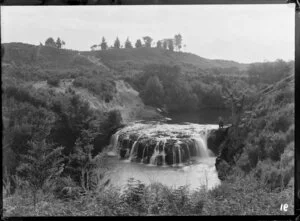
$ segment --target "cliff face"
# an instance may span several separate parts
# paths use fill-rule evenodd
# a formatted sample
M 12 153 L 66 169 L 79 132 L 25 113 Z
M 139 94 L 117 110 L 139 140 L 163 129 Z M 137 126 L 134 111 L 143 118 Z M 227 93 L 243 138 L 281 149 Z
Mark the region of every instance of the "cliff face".
M 207 143 L 208 149 L 209 149 L 217 156 L 218 156 L 222 142 L 226 139 L 228 133 L 229 127 L 225 128 L 223 128 L 212 130 L 209 135 L 207 139 Z
M 243 150 L 243 143 L 240 142 L 240 140 L 234 138 L 233 133 L 233 129 L 234 128 L 230 127 L 228 128 L 227 128 L 223 135 L 222 140 L 221 139 L 215 140 L 219 141 L 218 151 L 219 149 L 219 151 L 217 156 L 215 165 L 216 169 L 218 172 L 218 176 L 220 180 L 224 180 L 226 175 L 230 171 L 231 167 L 235 164 L 235 158 L 241 154 Z
M 207 140 L 207 145 L 210 150 L 217 156 L 215 166 L 218 173 L 218 176 L 220 180 L 224 180 L 226 175 L 229 171 L 231 167 L 235 162 L 234 161 L 234 157 L 242 151 L 242 147 L 241 145 L 237 143 L 233 137 L 233 129 L 230 125 L 230 127 L 213 130 L 210 133 Z

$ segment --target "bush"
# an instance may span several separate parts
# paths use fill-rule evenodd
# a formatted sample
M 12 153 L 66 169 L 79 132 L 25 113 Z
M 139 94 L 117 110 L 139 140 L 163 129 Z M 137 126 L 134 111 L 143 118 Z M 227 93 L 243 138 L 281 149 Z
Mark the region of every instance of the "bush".
M 219 179 L 224 180 L 228 175 L 230 171 L 230 167 L 231 168 L 229 164 L 224 160 L 221 160 L 221 161 L 218 166 L 217 168 L 218 174 Z
M 286 142 L 285 137 L 283 133 L 276 133 L 271 136 L 269 141 L 266 144 L 266 152 L 269 157 L 273 160 L 276 161 L 280 160 L 280 156 L 283 152 L 286 145 Z
M 57 78 L 50 78 L 47 80 L 47 84 L 54 87 L 58 87 L 60 82 L 61 81 Z
M 238 160 L 237 159 L 236 165 L 244 171 L 248 173 L 249 171 L 250 173 L 251 167 L 251 163 L 249 159 L 248 153 L 247 152 L 243 152 Z

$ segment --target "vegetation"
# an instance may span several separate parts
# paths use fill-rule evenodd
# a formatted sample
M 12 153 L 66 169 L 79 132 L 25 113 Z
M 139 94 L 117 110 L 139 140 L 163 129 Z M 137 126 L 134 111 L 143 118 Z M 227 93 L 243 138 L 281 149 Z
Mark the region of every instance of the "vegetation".
M 121 47 L 120 42 L 121 41 L 117 38 L 119 37 L 117 37 L 114 43 L 114 48 L 119 49 Z
M 171 39 L 158 40 L 155 47 L 160 48 L 169 49 L 170 51 L 174 51 L 174 47 L 179 51 L 181 50 L 182 46 L 182 38 L 181 34 L 176 34 L 173 39 L 169 38 Z M 151 48 L 152 46 L 153 39 L 149 36 L 145 36 L 142 38 L 144 42 L 144 46 L 139 38 L 135 44 L 135 48 L 145 47 L 147 48 Z M 96 50 L 98 46 L 100 46 L 102 51 L 103 50 L 107 50 L 108 46 L 106 42 L 104 36 L 102 39 L 102 43 L 98 45 L 96 44 L 95 44 L 90 47 L 92 51 Z M 48 46 L 56 47 L 61 48 L 58 46 L 62 44 L 60 44 L 60 40 L 59 37 L 56 43 L 52 40 L 54 39 L 50 38 L 46 41 Z M 119 49 L 122 48 L 120 44 L 120 40 L 117 38 L 114 43 L 114 44 L 111 48 Z M 128 37 L 126 41 L 125 40 L 124 48 L 133 48 L 133 47 Z
M 100 43 L 101 50 L 107 50 L 108 47 L 106 41 L 104 37 L 102 39 L 101 45 Z
M 178 35 L 175 35 L 174 39 L 175 39 L 174 43 L 175 41 L 175 47 L 176 47 L 178 51 L 180 51 L 182 47 L 182 38 L 181 34 L 176 34 Z
M 2 89 L 3 147 L 3 180 L 4 216 L 45 216 L 60 215 L 64 216 L 109 215 L 284 215 L 293 213 L 294 186 L 293 182 L 294 160 L 294 107 L 293 74 L 293 62 L 278 61 L 245 65 L 227 61 L 210 60 L 186 53 L 161 50 L 168 47 L 165 40 L 159 48 L 143 48 L 141 41 L 137 41 L 135 49 L 131 48 L 124 50 L 106 50 L 104 46 L 101 51 L 79 53 L 55 47 L 39 47 L 16 43 L 4 45 Z M 115 79 L 124 79 L 138 91 L 145 104 L 155 107 L 163 107 L 172 112 L 198 111 L 202 108 L 223 108 L 232 110 L 232 126 L 228 131 L 228 136 L 221 146 L 216 166 L 222 184 L 210 191 L 204 186 L 195 191 L 189 191 L 188 187 L 169 188 L 157 183 L 147 185 L 131 178 L 123 191 L 112 186 L 106 175 L 109 171 L 107 159 L 102 149 L 109 144 L 110 137 L 123 122 L 119 111 L 105 111 L 92 109 L 88 103 L 75 93 L 73 89 L 85 89 L 101 99 L 108 102 L 114 98 L 116 90 Z M 55 92 L 66 79 L 70 80 L 72 87 L 61 93 Z M 289 203 L 288 213 L 279 210 L 281 202 Z M 177 35 L 177 39 L 174 43 L 176 50 L 181 51 L 181 37 Z M 54 87 L 36 88 L 43 80 Z M 97 63 L 90 57 L 102 59 Z M 113 67 L 113 72 L 102 65 Z M 46 44 L 53 44 L 53 39 Z
M 245 177 L 235 176 L 231 182 L 225 182 L 213 190 L 208 191 L 203 187 L 193 192 L 189 192 L 188 187 L 169 188 L 158 183 L 154 183 L 148 186 L 135 179 L 128 180 L 128 184 L 122 194 L 119 189 L 108 187 L 94 195 L 79 196 L 76 201 L 65 201 L 54 199 L 41 201 L 35 210 L 31 207 L 25 207 L 26 204 L 18 198 L 8 198 L 3 202 L 7 210 L 6 215 L 16 216 L 20 215 L 41 216 L 45 215 L 49 216 L 53 215 L 68 216 L 133 216 L 158 215 L 162 216 L 175 215 L 258 215 L 293 215 L 293 197 L 288 197 L 293 194 L 293 187 L 279 193 L 275 193 L 265 190 L 261 183 L 254 181 L 253 175 Z M 279 210 L 281 202 L 283 201 L 289 204 L 288 211 L 284 212 Z
M 138 48 L 142 47 L 142 43 L 140 39 L 138 39 L 135 44 L 135 47 Z
M 129 39 L 128 37 L 125 43 L 125 48 L 129 48 L 129 49 L 133 48 L 131 42 L 130 43 Z
M 47 81 L 47 82 L 50 86 L 54 86 L 55 87 L 59 86 L 59 84 L 60 80 L 57 78 L 49 78 Z
M 143 38 L 143 39 L 145 43 L 145 47 L 146 47 L 150 48 L 151 46 L 151 44 L 153 40 L 150 36 L 146 36 L 144 37 Z
M 235 122 L 236 125 L 230 131 L 227 139 L 221 149 L 220 155 L 217 161 L 217 168 L 221 179 L 226 180 L 229 175 L 237 168 L 247 175 L 249 173 L 254 174 L 252 178 L 262 183 L 269 191 L 281 193 L 285 191 L 293 180 L 294 162 L 294 98 L 293 81 L 288 81 L 282 80 L 277 82 L 273 90 L 267 94 L 256 94 L 256 100 L 245 105 L 245 110 L 238 114 L 239 116 Z
M 51 37 L 49 37 L 45 42 L 45 46 L 53 47 L 56 48 L 61 49 L 63 45 L 64 47 L 65 43 L 64 41 L 63 41 L 58 37 L 56 41 L 53 41 L 55 40 Z

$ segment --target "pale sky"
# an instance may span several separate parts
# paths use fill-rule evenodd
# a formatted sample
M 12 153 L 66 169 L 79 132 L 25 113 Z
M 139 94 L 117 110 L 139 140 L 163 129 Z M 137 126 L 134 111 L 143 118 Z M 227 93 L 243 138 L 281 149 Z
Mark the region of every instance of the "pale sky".
M 265 60 L 272 61 L 277 59 L 294 60 L 294 49 L 295 27 L 294 20 L 295 4 L 282 4 L 278 5 L 165 5 L 131 6 L 1 6 L 1 26 L 2 42 L 22 42 L 36 45 L 40 42 L 44 43 L 48 37 L 60 38 L 66 42 L 66 48 L 77 50 L 90 50 L 90 46 L 101 43 L 102 35 L 106 38 L 108 44 L 112 45 L 117 35 L 123 45 L 127 37 L 134 44 L 136 40 L 148 35 L 152 37 L 155 42 L 165 38 L 173 38 L 175 34 L 180 33 L 186 46 L 184 51 L 193 53 L 205 58 L 231 60 L 247 63 L 254 62 L 260 62 Z

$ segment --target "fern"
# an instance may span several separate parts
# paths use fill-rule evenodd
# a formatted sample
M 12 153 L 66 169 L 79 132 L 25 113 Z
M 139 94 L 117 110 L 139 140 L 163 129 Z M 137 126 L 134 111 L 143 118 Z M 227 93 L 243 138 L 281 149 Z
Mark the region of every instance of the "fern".
M 37 194 L 41 189 L 44 193 L 49 191 L 51 187 L 53 187 L 58 178 L 64 169 L 62 154 L 63 147 L 54 148 L 52 145 L 48 144 L 44 140 L 39 142 L 35 142 L 33 141 L 29 142 L 29 149 L 26 155 L 21 155 L 21 163 L 17 170 L 18 175 L 23 179 L 26 180 L 33 195 L 34 201 L 34 205 L 36 205 L 37 199 Z

